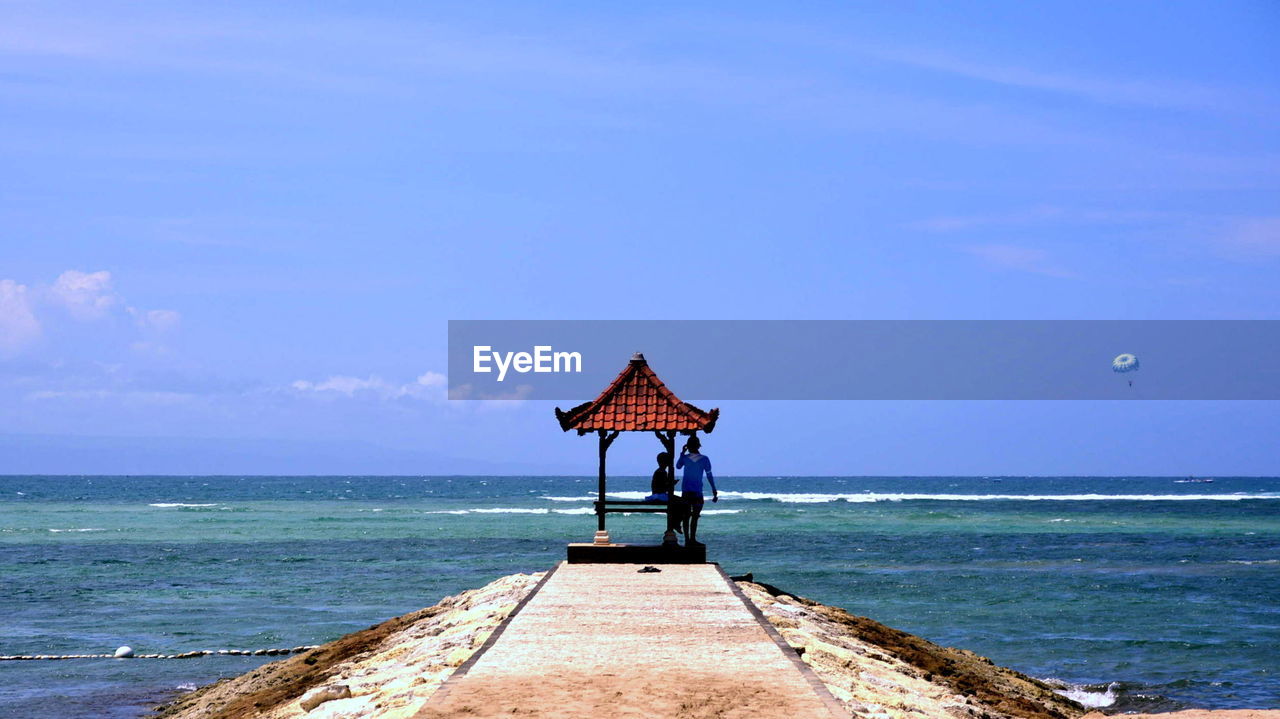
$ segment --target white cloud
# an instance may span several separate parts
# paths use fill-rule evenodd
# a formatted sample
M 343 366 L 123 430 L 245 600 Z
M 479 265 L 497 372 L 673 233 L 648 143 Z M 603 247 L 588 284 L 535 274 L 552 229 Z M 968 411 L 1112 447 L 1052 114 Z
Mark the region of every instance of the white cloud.
M 475 402 L 482 407 L 498 407 L 515 406 L 521 404 L 529 399 L 533 392 L 533 386 L 526 384 L 518 385 L 506 392 L 486 393 L 477 393 L 474 386 L 470 384 L 463 384 L 453 388 L 449 395 L 450 399 Z
M 1067 95 L 1105 104 L 1162 108 L 1207 110 L 1217 112 L 1242 107 L 1273 113 L 1277 109 L 1258 93 L 1240 89 L 1229 90 L 1216 87 L 1148 78 L 1101 78 L 1023 67 L 1007 62 L 978 62 L 934 51 L 914 48 L 868 49 L 871 55 L 888 61 L 998 85 Z
M 962 250 L 982 260 L 988 265 L 998 269 L 1026 272 L 1064 278 L 1074 276 L 1074 274 L 1052 263 L 1047 252 L 1040 249 L 1004 244 L 986 244 L 963 247 Z
M 359 396 L 365 396 L 391 400 L 403 398 L 422 399 L 445 399 L 444 388 L 447 382 L 445 375 L 429 370 L 411 382 L 402 384 L 388 381 L 375 375 L 371 375 L 366 378 L 342 375 L 335 375 L 321 381 L 298 380 L 291 383 L 291 389 L 301 393 L 313 393 L 319 395 L 342 396 L 353 398 Z
M 129 349 L 137 355 L 155 358 L 161 358 L 170 356 L 174 353 L 167 345 L 157 342 L 141 340 L 129 344 Z
M 41 335 L 41 325 L 32 311 L 27 287 L 12 280 L 0 280 L 0 356 L 13 356 L 37 340 Z
M 38 285 L 31 288 L 6 279 L 0 289 L 0 353 L 11 354 L 30 344 L 46 330 L 52 335 L 57 335 L 59 329 L 66 330 L 66 317 L 84 324 L 127 316 L 132 318 L 135 331 L 130 333 L 128 324 L 110 322 L 110 328 L 113 333 L 125 332 L 119 338 L 138 351 L 154 354 L 166 354 L 169 350 L 159 340 L 159 336 L 175 331 L 181 323 L 181 314 L 175 310 L 161 309 L 140 309 L 126 304 L 123 297 L 114 290 L 112 273 L 105 270 L 90 272 L 72 269 L 63 272 L 49 285 Z
M 440 387 L 447 385 L 447 378 L 445 374 L 429 371 L 417 377 L 417 384 L 427 387 Z
M 375 376 L 371 376 L 366 379 L 348 376 L 332 376 L 327 379 L 316 383 L 304 380 L 294 381 L 291 386 L 296 390 L 307 392 L 333 392 L 350 396 L 366 391 L 385 392 L 390 386 L 383 380 Z
M 159 332 L 166 332 L 178 328 L 182 317 L 177 311 L 169 310 L 138 310 L 130 306 L 128 310 L 134 317 L 139 327 L 145 330 L 151 330 Z
M 431 371 L 427 371 L 418 377 L 414 382 L 401 386 L 398 390 L 397 396 L 409 397 L 426 400 L 442 400 L 446 398 L 447 377 L 443 374 Z
M 1261 217 L 1236 221 L 1220 240 L 1221 249 L 1229 257 L 1242 260 L 1280 257 L 1280 217 Z
M 1137 210 L 1073 209 L 1047 205 L 1040 205 L 1008 212 L 972 215 L 936 217 L 907 223 L 906 228 L 939 233 L 957 232 L 990 227 L 1014 227 L 1044 224 L 1049 225 L 1115 225 L 1138 224 L 1190 218 L 1188 214 Z
M 128 389 L 121 390 L 109 389 L 84 389 L 82 390 L 41 390 L 28 393 L 25 398 L 30 401 L 65 401 L 80 402 L 88 400 L 99 401 L 120 400 L 135 404 L 153 405 L 151 404 L 168 405 L 188 403 L 197 399 L 195 394 L 182 392 Z
M 112 291 L 111 273 L 105 270 L 89 273 L 76 270 L 67 270 L 60 275 L 49 290 L 49 295 L 54 302 L 64 307 L 74 318 L 86 321 L 99 319 L 106 316 L 113 308 L 121 304 L 120 297 Z

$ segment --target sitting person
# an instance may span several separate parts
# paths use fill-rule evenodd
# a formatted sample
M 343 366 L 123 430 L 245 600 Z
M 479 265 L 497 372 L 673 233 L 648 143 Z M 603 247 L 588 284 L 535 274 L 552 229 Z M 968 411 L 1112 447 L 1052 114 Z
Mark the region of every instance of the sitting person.
M 642 501 L 651 502 L 667 502 L 675 484 L 673 473 L 669 470 L 671 457 L 666 451 L 658 454 L 656 458 L 658 466 L 653 473 L 651 483 L 651 493 Z
M 688 506 L 681 497 L 674 494 L 675 481 L 674 474 L 671 468 L 671 457 L 669 453 L 663 452 L 658 454 L 656 458 L 658 466 L 653 473 L 651 483 L 651 493 L 642 501 L 668 504 L 668 518 L 667 529 L 684 534 L 683 527 L 688 517 Z

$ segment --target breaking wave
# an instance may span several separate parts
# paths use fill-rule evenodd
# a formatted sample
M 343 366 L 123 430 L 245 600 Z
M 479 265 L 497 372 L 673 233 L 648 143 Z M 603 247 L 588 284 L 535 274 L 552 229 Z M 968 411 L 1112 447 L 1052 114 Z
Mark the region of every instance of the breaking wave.
M 1219 501 L 1280 500 L 1280 494 L 1269 493 L 1261 494 L 1074 494 L 1047 495 L 923 493 L 792 493 L 720 491 L 720 498 L 754 501 L 770 501 L 786 503 L 822 503 L 837 502 L 860 503 L 915 501 Z M 545 496 L 540 499 L 557 502 L 589 502 L 595 500 L 594 496 Z M 629 500 L 643 499 L 648 493 L 639 491 L 609 492 L 611 498 Z
M 915 501 L 1218 501 L 1273 500 L 1280 499 L 1280 494 L 1065 494 L 1059 495 L 967 494 L 861 493 L 838 494 L 742 492 L 724 491 L 719 494 L 723 498 L 772 501 L 791 503 L 821 503 L 842 501 L 852 503 Z M 620 498 L 629 493 L 617 493 Z
M 1088 708 L 1104 708 L 1114 705 L 1117 699 L 1116 683 L 1109 684 L 1100 690 L 1098 685 L 1077 685 L 1061 683 L 1061 687 L 1053 691 Z

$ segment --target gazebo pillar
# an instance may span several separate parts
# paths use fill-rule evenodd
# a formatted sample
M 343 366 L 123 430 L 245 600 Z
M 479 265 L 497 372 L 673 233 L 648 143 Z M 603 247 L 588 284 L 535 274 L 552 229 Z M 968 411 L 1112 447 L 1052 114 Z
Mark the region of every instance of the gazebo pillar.
M 670 505 L 674 496 L 674 465 L 676 457 L 674 447 L 676 433 L 673 429 L 665 432 L 655 430 L 654 434 L 658 438 L 669 458 L 669 464 L 665 467 L 669 489 L 667 502 L 668 508 L 666 517 L 670 518 Z M 668 524 L 663 536 L 663 545 L 670 546 L 678 546 L 678 540 L 673 527 Z
M 617 437 L 620 432 L 616 431 L 610 433 L 603 429 L 598 430 L 599 442 L 598 489 L 598 502 L 596 506 L 598 521 L 598 528 L 594 537 L 593 543 L 599 545 L 612 543 L 606 527 L 606 513 L 604 509 L 606 497 L 606 456 L 608 448 Z

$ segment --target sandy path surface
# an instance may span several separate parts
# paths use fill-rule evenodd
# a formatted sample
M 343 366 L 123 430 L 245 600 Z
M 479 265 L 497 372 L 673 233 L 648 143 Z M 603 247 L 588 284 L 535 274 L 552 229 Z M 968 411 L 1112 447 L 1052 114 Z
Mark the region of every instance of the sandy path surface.
M 503 717 L 555 717 L 567 719 L 606 717 L 678 717 L 684 719 L 830 719 L 833 715 L 807 678 L 773 641 L 712 565 L 664 565 L 660 573 L 640 574 L 638 565 L 562 565 L 465 675 L 454 679 L 416 716 L 425 719 Z

